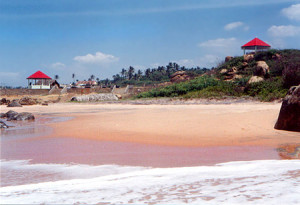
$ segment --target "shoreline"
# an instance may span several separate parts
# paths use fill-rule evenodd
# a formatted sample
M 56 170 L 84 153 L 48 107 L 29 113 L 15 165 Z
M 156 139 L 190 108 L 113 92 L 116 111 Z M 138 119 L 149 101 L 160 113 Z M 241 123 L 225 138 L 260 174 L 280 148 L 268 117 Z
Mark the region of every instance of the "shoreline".
M 51 133 L 37 136 L 32 136 L 25 139 L 6 143 L 2 140 L 1 146 L 6 150 L 6 156 L 10 156 L 9 159 L 33 159 L 33 163 L 66 163 L 70 162 L 75 163 L 101 164 L 110 163 L 139 166 L 137 165 L 160 167 L 168 167 L 206 165 L 231 161 L 257 160 L 264 159 L 288 159 L 289 155 L 284 152 L 280 153 L 275 149 L 284 147 L 283 144 L 291 145 L 300 144 L 300 140 L 296 132 L 280 131 L 273 128 L 278 115 L 281 103 L 250 103 L 184 105 L 137 105 L 119 104 L 63 103 L 46 106 L 29 106 L 13 109 L 18 112 L 31 112 L 38 116 L 65 117 L 72 118 L 66 121 L 45 124 L 52 129 Z M 1 112 L 5 112 L 13 108 L 3 108 Z M 8 147 L 13 147 L 8 152 Z

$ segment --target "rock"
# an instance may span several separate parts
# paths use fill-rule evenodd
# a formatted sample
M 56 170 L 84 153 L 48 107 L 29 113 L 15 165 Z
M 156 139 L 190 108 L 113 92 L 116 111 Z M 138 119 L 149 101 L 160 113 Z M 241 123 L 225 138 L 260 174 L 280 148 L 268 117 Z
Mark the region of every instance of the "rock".
M 0 113 L 0 118 L 6 118 L 6 113 Z
M 246 62 L 249 62 L 254 59 L 254 54 L 246 54 L 242 57 L 244 57 L 244 61 Z
M 9 126 L 4 123 L 4 122 L 0 120 L 0 128 L 8 128 Z
M 234 58 L 231 56 L 226 56 L 225 58 L 225 62 L 227 62 L 231 60 L 232 59 Z
M 20 113 L 11 118 L 7 119 L 8 121 L 15 120 L 19 121 L 30 120 L 34 120 L 35 118 L 33 114 L 31 113 L 25 112 L 21 112 L 23 113 Z
M 252 76 L 247 83 L 249 84 L 253 83 L 257 83 L 258 82 L 264 81 L 264 78 L 257 76 Z
M 5 98 L 2 98 L 0 102 L 0 105 L 5 105 L 11 102 Z
M 42 105 L 44 106 L 48 106 L 48 103 L 47 102 L 43 102 Z
M 248 68 L 248 63 L 247 62 L 243 62 L 242 65 L 242 67 L 244 70 L 247 66 Z
M 280 60 L 282 58 L 280 54 L 276 53 L 276 54 L 272 56 L 272 59 L 275 60 Z
M 187 75 L 185 71 L 178 71 L 174 73 L 171 75 L 171 77 L 170 81 L 173 82 L 183 82 L 189 80 L 190 80 L 190 76 L 188 74 Z
M 7 119 L 11 119 L 14 118 L 17 114 L 18 116 L 18 112 L 12 111 L 14 110 L 9 110 L 11 111 L 6 112 L 6 115 Z
M 274 128 L 276 129 L 283 130 L 296 131 L 300 132 L 300 85 L 296 86 L 294 86 L 290 88 L 282 103 L 282 104 L 278 118 Z
M 244 77 L 241 75 L 234 75 L 233 79 L 240 79 Z
M 12 102 L 7 105 L 7 107 L 22 107 L 22 105 L 18 103 L 18 100 L 13 100 Z
M 87 95 L 75 96 L 71 98 L 71 101 L 86 102 L 104 101 L 113 101 L 118 100 L 118 97 L 115 95 L 111 93 L 102 93 L 100 94 L 91 94 Z
M 224 74 L 227 73 L 227 69 L 221 69 L 220 74 Z
M 266 76 L 269 72 L 269 67 L 265 61 L 257 61 L 256 65 L 256 69 L 255 74 L 257 76 Z
M 20 99 L 19 102 L 21 105 L 33 105 L 37 104 L 37 100 L 35 99 L 33 99 L 28 97 L 24 97 Z
M 234 73 L 236 73 L 238 71 L 237 67 L 233 66 L 230 70 L 229 68 L 229 72 Z
M 120 94 L 115 94 L 115 95 L 118 99 L 122 99 L 122 95 Z

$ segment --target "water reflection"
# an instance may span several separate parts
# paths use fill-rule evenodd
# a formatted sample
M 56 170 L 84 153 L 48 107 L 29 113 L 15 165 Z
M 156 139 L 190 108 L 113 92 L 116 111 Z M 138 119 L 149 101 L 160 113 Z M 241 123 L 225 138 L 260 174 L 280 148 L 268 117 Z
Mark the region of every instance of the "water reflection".
M 279 155 L 281 159 L 300 159 L 300 143 L 295 143 L 291 144 L 285 144 L 279 145 L 279 147 L 277 149 L 278 155 Z

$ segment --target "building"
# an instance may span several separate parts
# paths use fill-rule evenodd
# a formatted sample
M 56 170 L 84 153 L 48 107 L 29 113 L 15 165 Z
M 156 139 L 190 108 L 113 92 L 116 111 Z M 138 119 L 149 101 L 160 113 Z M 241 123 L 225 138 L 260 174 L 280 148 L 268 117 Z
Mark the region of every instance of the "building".
M 78 81 L 76 84 L 77 87 L 87 87 L 96 86 L 97 84 L 97 82 L 92 80 L 88 81 Z
M 241 47 L 241 48 L 244 52 L 245 55 L 245 50 L 252 50 L 252 51 L 254 50 L 255 52 L 260 51 L 267 50 L 271 48 L 272 47 L 268 44 L 264 42 L 258 38 L 254 38 L 254 39 L 250 41 Z
M 28 81 L 28 88 L 31 89 L 50 89 L 51 77 L 47 76 L 47 75 L 40 71 L 38 71 L 28 77 L 27 79 Z

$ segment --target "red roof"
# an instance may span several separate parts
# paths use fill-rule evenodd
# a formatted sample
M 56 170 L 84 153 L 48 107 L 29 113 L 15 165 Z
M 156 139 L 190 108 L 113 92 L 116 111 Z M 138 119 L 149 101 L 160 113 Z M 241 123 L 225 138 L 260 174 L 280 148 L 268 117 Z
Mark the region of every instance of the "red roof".
M 27 78 L 28 79 L 51 79 L 51 77 L 47 76 L 47 75 L 40 71 L 38 71 L 36 72 Z
M 254 39 L 250 41 L 244 45 L 243 44 L 242 48 L 247 47 L 259 46 L 264 47 L 271 47 L 270 45 L 257 38 L 254 38 Z

